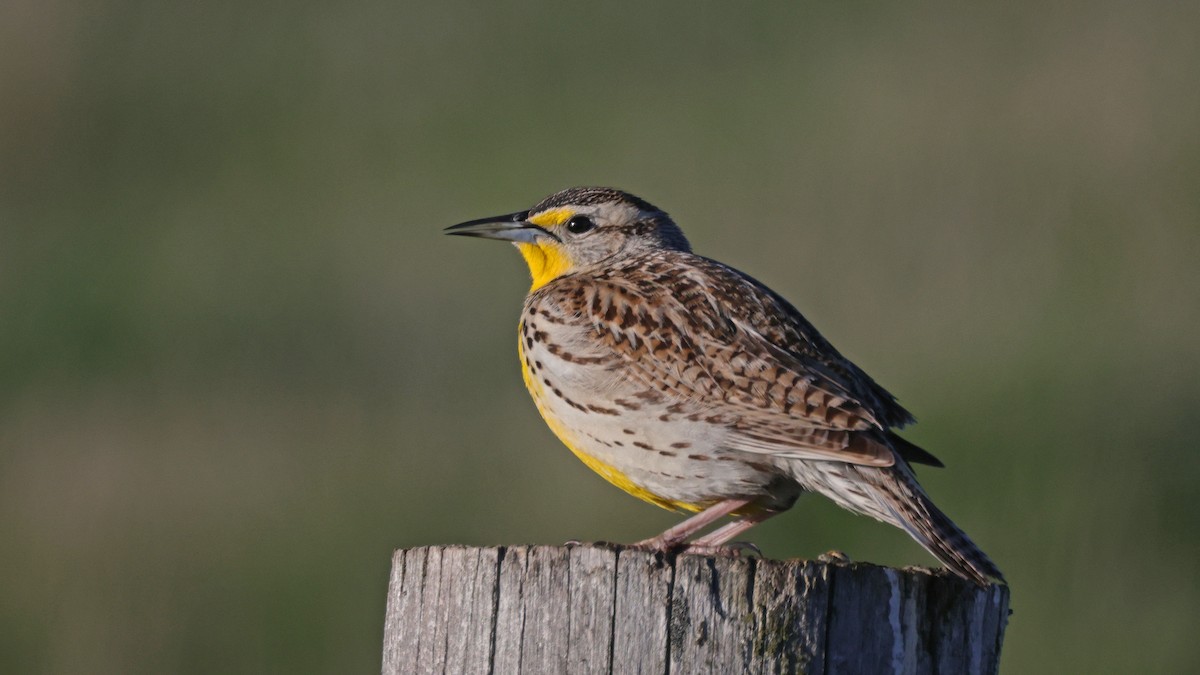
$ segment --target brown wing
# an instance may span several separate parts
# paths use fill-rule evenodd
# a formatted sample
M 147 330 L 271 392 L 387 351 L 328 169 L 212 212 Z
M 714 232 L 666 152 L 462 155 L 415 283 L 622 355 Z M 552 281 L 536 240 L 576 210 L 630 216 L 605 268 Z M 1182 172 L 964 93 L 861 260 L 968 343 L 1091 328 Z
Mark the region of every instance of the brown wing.
M 707 276 L 724 280 L 725 284 L 737 289 L 735 301 L 748 327 L 769 343 L 787 352 L 810 368 L 823 368 L 827 374 L 852 391 L 855 398 L 863 403 L 885 427 L 903 427 L 915 421 L 911 413 L 899 404 L 893 395 L 877 383 L 854 363 L 844 357 L 786 300 L 750 276 L 716 261 L 701 258 L 697 267 Z M 887 444 L 908 462 L 940 467 L 945 466 L 937 457 L 889 430 L 886 434 Z M 742 284 L 730 283 L 730 279 L 740 280 Z
M 619 357 L 622 370 L 638 381 L 674 414 L 727 427 L 730 448 L 791 458 L 833 460 L 876 466 L 890 466 L 896 458 L 882 435 L 884 428 L 872 410 L 862 404 L 852 389 L 824 364 L 774 344 L 754 324 L 754 311 L 747 312 L 746 299 L 761 296 L 761 292 L 737 275 L 715 276 L 692 255 L 685 261 L 671 259 L 679 252 L 659 252 L 596 275 L 564 277 L 537 292 L 558 295 L 554 303 L 568 315 L 591 327 L 589 349 L 599 349 Z
M 742 310 L 747 326 L 772 344 L 792 354 L 810 367 L 820 367 L 853 392 L 856 397 L 872 410 L 878 420 L 885 426 L 900 428 L 915 421 L 911 413 L 897 403 L 895 397 L 852 362 L 840 354 L 793 305 L 757 280 L 735 269 L 716 261 L 702 258 L 698 267 L 705 275 L 738 290 L 733 300 Z

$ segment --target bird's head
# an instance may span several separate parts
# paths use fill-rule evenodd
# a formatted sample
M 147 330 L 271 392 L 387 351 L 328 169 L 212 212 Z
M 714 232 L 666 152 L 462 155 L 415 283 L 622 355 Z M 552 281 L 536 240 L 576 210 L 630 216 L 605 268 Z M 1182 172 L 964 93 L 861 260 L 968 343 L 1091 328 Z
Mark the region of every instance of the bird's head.
M 666 213 L 638 197 L 616 189 L 595 187 L 575 187 L 550 195 L 529 210 L 501 216 L 473 220 L 447 228 L 447 234 L 480 237 L 511 241 L 517 246 L 530 269 L 534 290 L 562 276 L 631 255 L 658 249 L 690 250 L 686 238 Z

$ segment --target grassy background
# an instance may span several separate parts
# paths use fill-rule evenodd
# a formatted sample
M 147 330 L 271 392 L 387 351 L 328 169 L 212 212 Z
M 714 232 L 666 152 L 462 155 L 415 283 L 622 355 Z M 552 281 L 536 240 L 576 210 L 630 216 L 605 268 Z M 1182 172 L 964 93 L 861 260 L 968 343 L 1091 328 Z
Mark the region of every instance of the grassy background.
M 1200 367 L 1200 87 L 1200 8 L 1182 3 L 881 4 L 846 2 L 756 4 L 615 2 L 576 10 L 557 3 L 351 2 L 334 9 L 311 4 L 218 1 L 198 4 L 13 0 L 0 9 L 0 639 L 0 671 L 16 673 L 369 672 L 377 670 L 390 550 L 425 543 L 487 544 L 643 538 L 676 520 L 603 484 L 550 437 L 519 384 L 514 331 L 527 273 L 508 246 L 442 237 L 443 225 L 527 207 L 545 194 L 578 183 L 623 186 L 672 212 L 700 251 L 744 269 L 779 290 L 922 419 L 908 435 L 946 460 L 947 470 L 921 472 L 933 496 L 996 560 L 1012 582 L 1014 611 L 1004 655 L 1006 672 L 1197 672 L 1200 533 L 1196 426 Z M 932 560 L 901 533 L 812 500 L 752 533 L 770 557 L 811 556 L 832 548 L 885 564 L 928 564 Z

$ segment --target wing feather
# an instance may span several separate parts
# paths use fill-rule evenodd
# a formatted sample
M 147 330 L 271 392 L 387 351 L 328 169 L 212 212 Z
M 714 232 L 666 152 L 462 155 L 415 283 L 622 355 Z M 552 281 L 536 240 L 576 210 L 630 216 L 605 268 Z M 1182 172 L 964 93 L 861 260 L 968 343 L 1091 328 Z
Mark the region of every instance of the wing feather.
M 770 315 L 763 303 L 774 303 L 773 296 L 740 274 L 729 273 L 730 268 L 687 254 L 691 261 L 688 265 L 669 260 L 633 260 L 629 270 L 619 268 L 583 278 L 564 277 L 537 292 L 562 294 L 554 302 L 583 327 L 588 350 L 614 355 L 621 371 L 672 406 L 678 414 L 725 427 L 730 449 L 785 458 L 832 460 L 874 466 L 891 466 L 897 459 L 884 433 L 887 429 L 856 386 L 827 364 L 772 338 L 771 326 L 760 317 Z M 774 332 L 794 330 L 798 327 L 777 326 Z

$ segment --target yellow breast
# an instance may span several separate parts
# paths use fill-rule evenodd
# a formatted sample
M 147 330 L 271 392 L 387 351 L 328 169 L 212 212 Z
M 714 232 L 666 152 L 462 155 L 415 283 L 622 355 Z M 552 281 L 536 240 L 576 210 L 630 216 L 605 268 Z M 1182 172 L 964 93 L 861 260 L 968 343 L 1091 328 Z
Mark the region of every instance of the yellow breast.
M 534 401 L 537 408 L 547 425 L 559 440 L 577 457 L 586 465 L 613 485 L 640 499 L 669 510 L 698 512 L 705 506 L 667 499 L 655 494 L 636 484 L 624 473 L 615 467 L 583 451 L 574 432 L 561 421 L 545 403 L 546 398 L 544 385 L 530 372 L 525 356 L 523 341 L 517 340 L 523 380 Z

